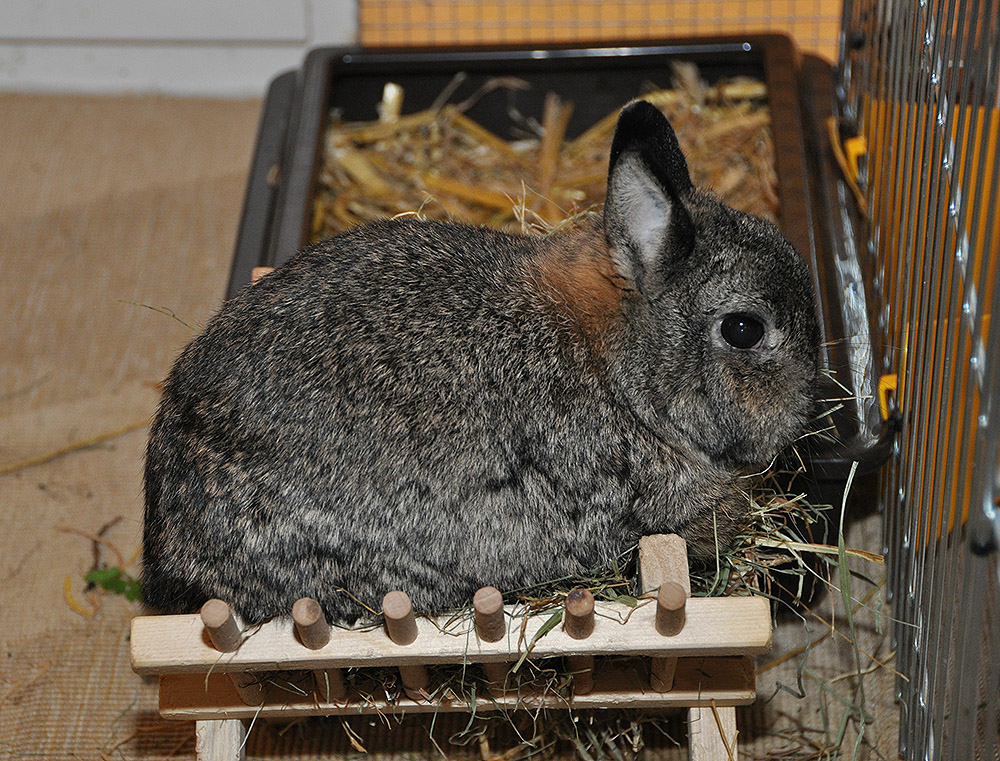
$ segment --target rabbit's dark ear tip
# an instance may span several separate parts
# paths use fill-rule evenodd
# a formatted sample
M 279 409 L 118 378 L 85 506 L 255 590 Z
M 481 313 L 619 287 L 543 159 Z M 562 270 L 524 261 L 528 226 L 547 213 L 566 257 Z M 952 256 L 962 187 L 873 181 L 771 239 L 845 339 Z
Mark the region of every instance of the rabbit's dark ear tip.
M 612 144 L 611 156 L 613 165 L 620 154 L 629 147 L 648 146 L 654 148 L 655 152 L 671 154 L 679 151 L 676 135 L 666 116 L 657 108 L 649 102 L 641 100 L 634 100 L 624 106 L 620 112 Z
M 660 110 L 647 101 L 635 99 L 622 108 L 618 119 L 617 128 L 620 132 L 628 132 L 636 135 L 641 134 L 660 131 L 665 128 L 670 129 L 669 122 Z
M 673 128 L 666 116 L 654 105 L 641 99 L 632 101 L 621 110 L 612 142 L 609 167 L 612 172 L 622 154 L 628 150 L 640 150 L 644 155 L 644 160 L 650 164 L 651 171 L 658 175 L 662 182 L 680 193 L 688 190 L 691 186 L 688 169 Z

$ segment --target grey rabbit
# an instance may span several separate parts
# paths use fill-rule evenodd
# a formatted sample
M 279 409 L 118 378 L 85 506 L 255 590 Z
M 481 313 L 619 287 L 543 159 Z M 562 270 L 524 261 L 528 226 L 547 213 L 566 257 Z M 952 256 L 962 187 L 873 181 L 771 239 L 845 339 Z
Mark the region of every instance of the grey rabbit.
M 678 532 L 696 554 L 710 555 L 731 541 L 748 517 L 745 470 L 765 466 L 798 436 L 812 413 L 818 370 L 818 325 L 810 275 L 804 261 L 772 224 L 736 211 L 693 186 L 673 129 L 657 108 L 638 100 L 622 109 L 613 139 L 604 211 L 582 229 L 537 238 L 462 225 L 405 219 L 372 223 L 310 246 L 229 301 L 179 357 L 168 378 L 147 447 L 143 593 L 150 608 L 189 613 L 213 596 L 228 601 L 247 623 L 289 614 L 297 597 L 315 597 L 331 622 L 350 623 L 378 609 L 387 590 L 404 589 L 418 611 L 439 611 L 465 604 L 480 585 L 510 590 L 608 565 L 645 534 Z

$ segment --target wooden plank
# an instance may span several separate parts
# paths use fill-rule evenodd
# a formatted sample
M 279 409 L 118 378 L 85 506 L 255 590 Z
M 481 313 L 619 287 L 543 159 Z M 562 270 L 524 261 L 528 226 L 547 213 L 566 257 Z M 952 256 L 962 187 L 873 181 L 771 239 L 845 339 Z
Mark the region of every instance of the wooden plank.
M 209 720 L 196 721 L 196 753 L 198 761 L 242 761 L 245 757 L 245 750 L 246 728 L 241 720 Z
M 557 708 L 622 708 L 648 710 L 707 705 L 714 701 L 717 707 L 751 704 L 755 698 L 753 663 L 748 656 L 715 658 L 683 658 L 679 660 L 673 690 L 662 694 L 649 688 L 648 675 L 640 669 L 596 670 L 594 690 L 585 695 L 551 693 L 541 696 L 524 693 L 498 693 L 477 698 L 475 712 L 546 707 Z M 391 702 L 384 699 L 362 699 L 352 687 L 347 702 L 325 701 L 312 693 L 301 695 L 273 686 L 269 688 L 267 702 L 260 708 L 245 705 L 225 675 L 213 673 L 206 678 L 203 674 L 169 674 L 160 677 L 160 714 L 167 719 L 187 720 L 252 718 L 255 714 L 265 718 L 372 713 L 392 714 L 470 711 L 473 707 L 465 700 L 455 700 L 450 702 L 420 701 L 405 697 Z
M 657 590 L 661 585 L 669 581 L 680 584 L 689 598 L 691 594 L 690 577 L 687 550 L 685 541 L 677 535 L 652 535 L 641 537 L 639 544 L 639 566 L 642 592 L 646 593 Z
M 175 616 L 150 616 L 133 619 L 131 629 L 131 665 L 138 674 L 195 673 L 253 670 L 318 669 L 391 665 L 508 661 L 515 660 L 550 616 L 543 614 L 524 619 L 514 618 L 504 639 L 491 643 L 477 639 L 470 619 L 443 631 L 445 620 L 417 619 L 418 637 L 411 645 L 395 645 L 380 628 L 365 630 L 332 629 L 329 643 L 317 650 L 309 650 L 295 638 L 291 618 L 268 621 L 251 634 L 235 652 L 223 654 L 212 647 L 198 614 Z M 655 656 L 746 655 L 767 653 L 771 642 L 771 622 L 769 604 L 765 598 L 735 597 L 727 598 L 695 598 L 688 600 L 685 626 L 676 636 L 664 637 L 655 630 L 656 605 L 646 600 L 635 609 L 611 602 L 597 602 L 595 630 L 586 640 L 575 640 L 558 627 L 540 638 L 531 651 L 535 658 L 582 654 L 618 654 Z
M 652 595 L 664 585 L 672 583 L 678 585 L 685 596 L 690 598 L 690 576 L 686 542 L 677 535 L 649 535 L 641 538 L 639 544 L 639 560 L 640 586 L 644 594 Z M 651 685 L 656 691 L 669 692 L 672 687 L 677 661 L 676 657 L 654 657 L 651 664 L 652 678 Z M 686 625 L 686 601 L 684 625 Z
M 737 728 L 735 708 L 717 704 L 691 707 L 689 711 L 689 745 L 690 761 L 738 761 L 737 748 Z

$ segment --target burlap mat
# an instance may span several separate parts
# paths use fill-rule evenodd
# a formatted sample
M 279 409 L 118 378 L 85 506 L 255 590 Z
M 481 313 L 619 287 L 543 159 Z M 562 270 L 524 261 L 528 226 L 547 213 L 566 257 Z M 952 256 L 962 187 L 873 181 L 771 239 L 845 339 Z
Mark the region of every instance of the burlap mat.
M 139 609 L 122 598 L 86 592 L 83 576 L 97 561 L 136 568 L 141 522 L 141 467 L 146 424 L 156 405 L 158 383 L 178 350 L 219 304 L 226 281 L 260 104 L 256 102 L 1 95 L 0 104 L 0 254 L 2 258 L 0 344 L 0 471 L 0 502 L 4 515 L 0 554 L 0 759 L 193 759 L 193 725 L 163 722 L 156 713 L 156 686 L 134 675 L 128 661 L 128 621 Z M 783 624 L 775 634 L 776 654 L 792 652 L 794 657 L 760 675 L 758 705 L 740 712 L 741 749 L 748 758 L 805 757 L 837 736 L 846 686 L 858 665 L 854 650 L 838 635 L 826 635 L 804 659 L 795 651 L 829 631 L 822 623 L 809 619 Z M 355 742 L 375 756 L 401 758 L 480 757 L 484 749 L 476 742 L 456 747 L 447 740 L 466 725 L 460 716 L 395 724 L 352 718 Z M 311 720 L 288 725 L 260 722 L 250 731 L 248 758 L 317 758 L 359 755 L 339 720 Z M 877 666 L 864 678 L 869 743 L 856 753 L 859 758 L 894 758 L 898 715 L 892 696 L 893 674 Z M 666 724 L 668 735 L 646 732 L 649 758 L 685 758 L 683 721 Z M 859 614 L 860 645 L 879 661 L 891 662 L 886 638 L 877 632 L 875 615 Z M 878 551 L 878 516 L 860 522 L 851 542 Z M 517 739 L 503 728 L 490 735 L 494 754 L 513 747 Z M 844 759 L 856 756 L 850 731 L 840 744 Z M 862 655 L 862 670 L 874 667 L 868 655 Z

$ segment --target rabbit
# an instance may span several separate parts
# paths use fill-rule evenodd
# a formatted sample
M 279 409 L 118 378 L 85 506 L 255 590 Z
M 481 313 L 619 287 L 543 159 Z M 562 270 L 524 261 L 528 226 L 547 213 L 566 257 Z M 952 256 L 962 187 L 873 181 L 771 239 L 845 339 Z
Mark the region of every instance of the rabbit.
M 248 623 L 288 615 L 297 597 L 315 597 L 332 623 L 350 624 L 378 612 L 387 590 L 405 590 L 418 611 L 439 612 L 465 605 L 484 584 L 506 591 L 610 565 L 643 535 L 674 532 L 685 538 L 693 554 L 712 555 L 744 526 L 749 510 L 745 473 L 766 465 L 797 438 L 811 414 L 818 371 L 819 330 L 809 268 L 774 225 L 724 206 L 711 194 L 694 188 L 672 127 L 659 110 L 642 100 L 623 108 L 613 136 L 605 207 L 588 225 L 546 237 L 529 237 L 458 224 L 404 218 L 374 222 L 305 248 L 284 265 L 231 299 L 176 359 L 150 432 L 146 456 L 143 593 L 148 607 L 162 612 L 193 612 L 210 597 L 223 598 Z

